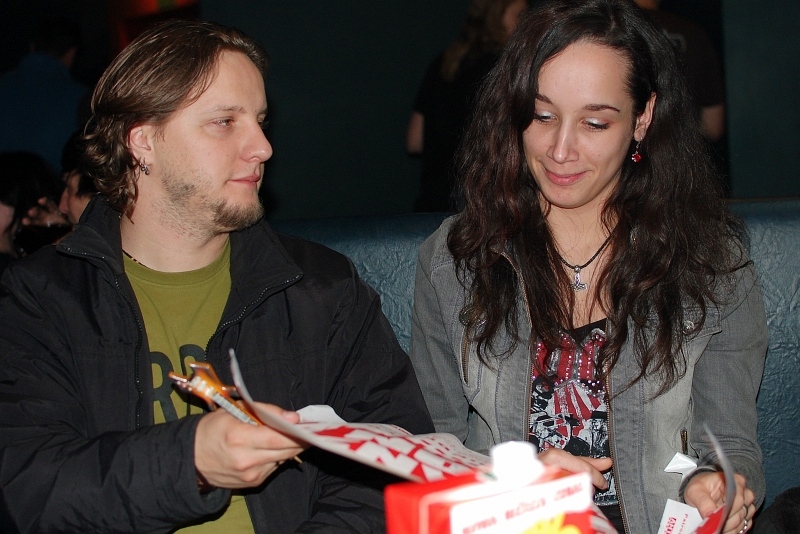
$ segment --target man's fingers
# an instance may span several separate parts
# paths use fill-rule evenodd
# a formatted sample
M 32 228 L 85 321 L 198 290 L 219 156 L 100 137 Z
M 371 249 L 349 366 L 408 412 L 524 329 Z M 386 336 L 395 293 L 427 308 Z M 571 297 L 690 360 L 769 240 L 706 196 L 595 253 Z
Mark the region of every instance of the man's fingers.
M 301 453 L 306 445 L 267 426 L 257 426 L 243 423 L 221 410 L 217 410 L 203 416 L 198 424 L 195 437 L 195 467 L 211 485 L 218 487 L 235 488 L 252 487 L 261 483 L 283 462 Z M 291 422 L 297 422 L 298 417 L 296 413 L 286 411 L 271 405 L 261 405 L 267 409 Z
M 275 405 L 260 402 L 256 402 L 252 403 L 258 406 L 260 410 L 266 411 L 274 415 L 276 415 L 294 424 L 299 422 L 300 418 L 299 414 L 296 412 L 288 410 L 285 410 Z

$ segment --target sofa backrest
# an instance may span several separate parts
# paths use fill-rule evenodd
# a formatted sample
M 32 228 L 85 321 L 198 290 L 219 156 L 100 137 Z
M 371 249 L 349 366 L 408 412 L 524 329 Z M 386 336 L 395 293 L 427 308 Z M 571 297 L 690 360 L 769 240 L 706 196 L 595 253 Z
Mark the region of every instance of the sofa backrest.
M 274 229 L 284 233 L 301 237 L 327 246 L 349 257 L 355 265 L 362 279 L 374 288 L 380 295 L 384 312 L 394 329 L 400 344 L 406 352 L 410 350 L 411 325 L 411 309 L 418 248 L 426 238 L 434 232 L 445 218 L 444 213 L 385 216 L 345 217 L 294 220 L 271 223 Z
M 748 230 L 750 255 L 756 267 L 761 281 L 770 336 L 764 374 L 758 400 L 759 424 L 758 434 L 763 453 L 767 487 L 766 503 L 771 503 L 780 492 L 800 485 L 800 200 L 779 200 L 781 201 L 737 202 L 731 204 L 732 211 L 742 217 Z
M 739 202 L 732 204 L 732 210 L 743 218 L 748 231 L 750 251 L 762 283 L 770 337 L 765 370 L 758 401 L 759 421 L 759 441 L 763 450 L 767 487 L 766 504 L 772 502 L 777 495 L 786 489 L 800 485 L 800 199 L 766 202 Z M 445 214 L 409 214 L 395 216 L 349 217 L 287 221 L 272 223 L 276 230 L 324 244 L 348 256 L 354 263 L 363 279 L 381 294 L 383 310 L 392 325 L 403 349 L 410 350 L 411 311 L 418 246 L 436 229 L 444 218 Z

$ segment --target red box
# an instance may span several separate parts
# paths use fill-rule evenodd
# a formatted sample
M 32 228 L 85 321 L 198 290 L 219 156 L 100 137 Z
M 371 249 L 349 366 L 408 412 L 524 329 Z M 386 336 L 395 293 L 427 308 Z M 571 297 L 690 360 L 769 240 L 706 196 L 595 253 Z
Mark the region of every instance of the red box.
M 541 476 L 531 483 L 522 485 L 499 482 L 481 472 L 429 483 L 400 483 L 388 486 L 385 491 L 385 498 L 388 534 L 530 534 L 559 533 L 564 534 L 611 533 L 616 532 L 593 504 L 593 488 L 588 474 L 572 474 L 553 468 L 547 468 Z

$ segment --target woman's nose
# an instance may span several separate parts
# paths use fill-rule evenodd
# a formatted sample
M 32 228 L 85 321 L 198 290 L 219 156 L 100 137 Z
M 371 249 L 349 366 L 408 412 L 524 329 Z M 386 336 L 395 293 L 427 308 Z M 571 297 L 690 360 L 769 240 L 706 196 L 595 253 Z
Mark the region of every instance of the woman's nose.
M 572 128 L 564 125 L 554 133 L 554 137 L 548 156 L 558 163 L 563 163 L 575 159 L 576 155 L 575 146 L 575 134 Z

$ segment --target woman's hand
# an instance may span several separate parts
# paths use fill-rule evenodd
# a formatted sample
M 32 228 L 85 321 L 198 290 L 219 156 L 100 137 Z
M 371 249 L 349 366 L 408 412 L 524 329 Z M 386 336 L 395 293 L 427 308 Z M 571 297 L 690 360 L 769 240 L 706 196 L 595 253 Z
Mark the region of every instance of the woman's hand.
M 724 504 L 725 494 L 725 481 L 723 472 L 702 472 L 693 476 L 688 483 L 684 491 L 684 499 L 686 503 L 698 509 L 701 517 L 706 518 Z M 723 529 L 723 534 L 738 534 L 746 532 L 752 525 L 752 518 L 756 510 L 754 503 L 754 492 L 747 487 L 746 479 L 741 474 L 735 474 L 736 494 L 728 517 Z
M 539 453 L 537 457 L 545 465 L 558 467 L 566 471 L 573 473 L 578 473 L 585 472 L 590 474 L 591 480 L 594 486 L 601 490 L 608 489 L 608 484 L 602 473 L 608 471 L 613 465 L 611 458 L 596 458 L 580 456 L 575 456 L 558 448 L 552 448 Z

